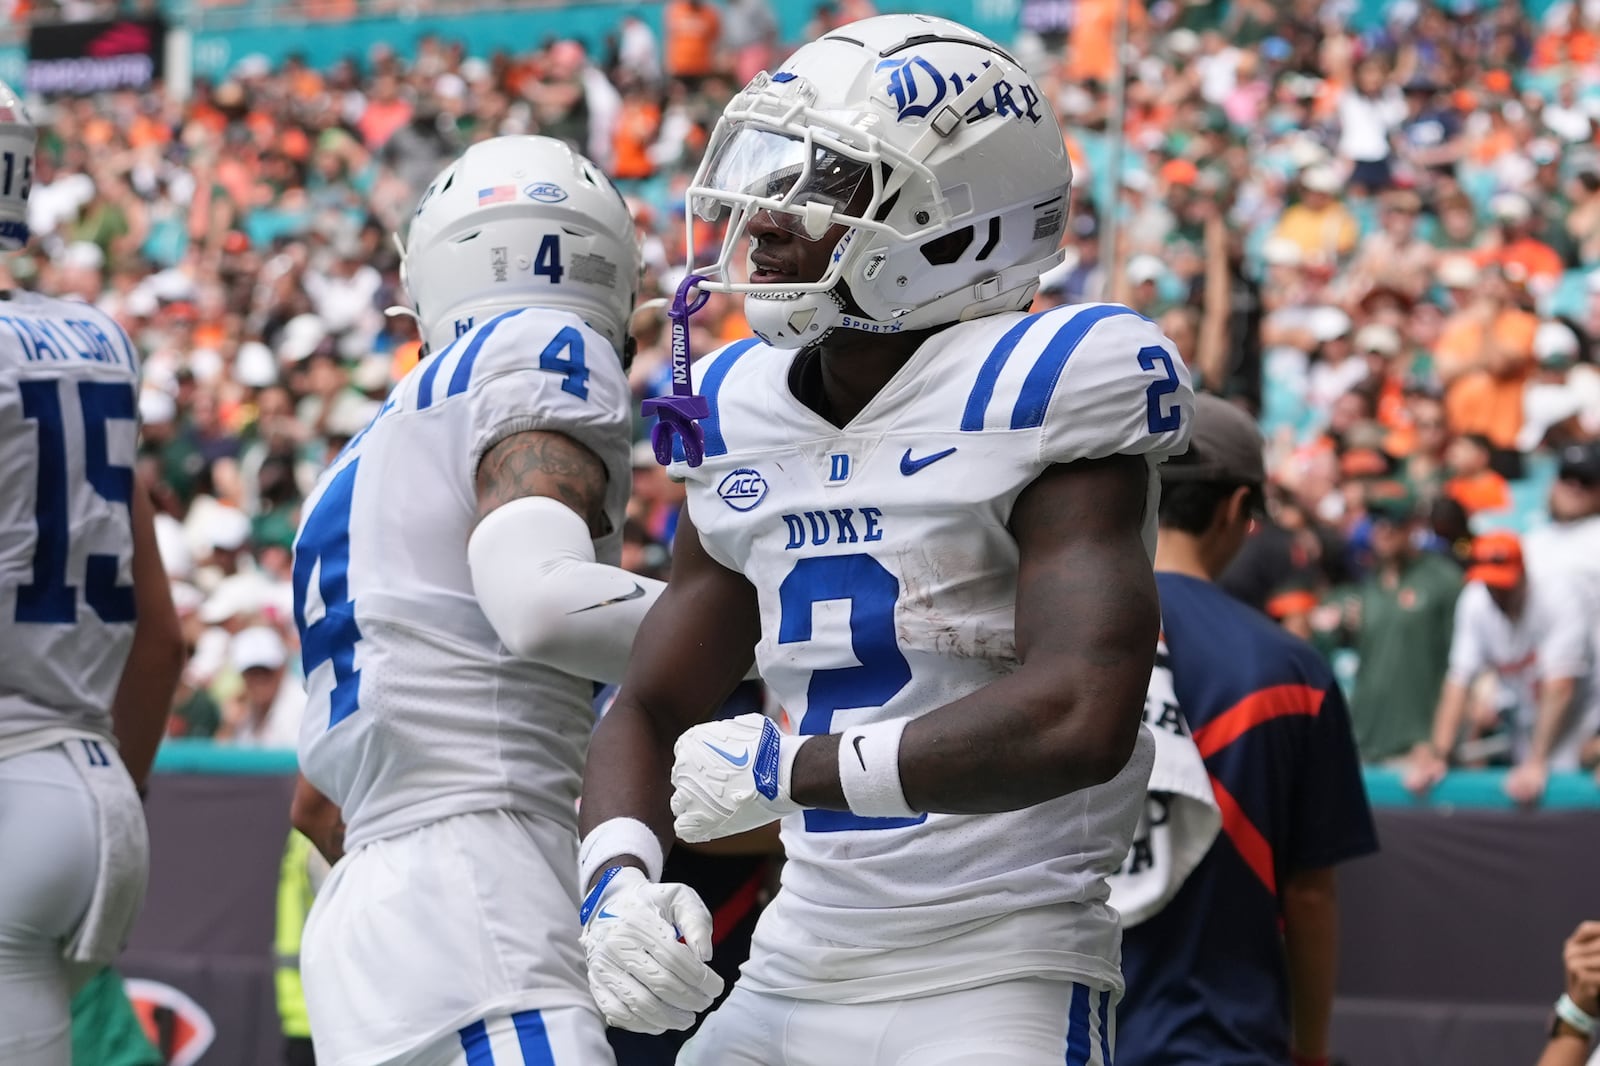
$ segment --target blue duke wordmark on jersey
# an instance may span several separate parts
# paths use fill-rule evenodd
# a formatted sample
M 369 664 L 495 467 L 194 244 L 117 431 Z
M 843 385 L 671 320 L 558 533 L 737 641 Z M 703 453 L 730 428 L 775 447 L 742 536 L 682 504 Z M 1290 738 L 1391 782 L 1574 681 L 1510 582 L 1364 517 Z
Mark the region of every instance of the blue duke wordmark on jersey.
M 899 374 L 842 430 L 796 401 L 787 382 L 793 354 L 745 342 L 698 361 L 694 378 L 715 412 L 704 464 L 674 467 L 688 481 L 688 506 L 707 552 L 756 586 L 762 621 L 757 664 L 800 734 L 817 734 L 931 711 L 1014 671 L 1017 547 L 1007 527 L 1015 500 L 1049 465 L 1122 453 L 1147 456 L 1153 493 L 1156 462 L 1186 447 L 1192 397 L 1181 361 L 1153 323 L 1116 305 L 1086 305 L 1033 315 L 1007 314 L 948 327 L 925 342 Z M 1009 943 L 1050 943 L 1033 951 L 981 950 L 986 966 L 1059 974 L 1118 988 L 1115 921 L 1100 908 L 1105 879 L 1123 860 L 1141 809 L 1149 738 L 1123 780 L 1009 815 L 877 819 L 810 810 L 785 820 L 784 837 L 790 860 L 777 909 L 812 935 L 839 944 L 899 950 L 929 945 L 1007 914 Z M 760 964 L 754 980 L 769 987 L 827 986 L 858 964 L 813 947 Z M 759 508 L 738 509 L 718 491 L 735 471 L 757 472 L 766 486 Z

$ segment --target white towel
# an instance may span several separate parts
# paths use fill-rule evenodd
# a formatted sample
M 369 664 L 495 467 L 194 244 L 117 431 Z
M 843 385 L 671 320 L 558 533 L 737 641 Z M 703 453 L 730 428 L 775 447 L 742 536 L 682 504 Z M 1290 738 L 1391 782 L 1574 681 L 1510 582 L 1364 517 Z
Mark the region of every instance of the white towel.
M 1120 871 L 1108 879 L 1111 889 L 1110 903 L 1120 914 L 1125 928 L 1136 925 L 1155 915 L 1173 898 L 1208 851 L 1220 830 L 1221 818 L 1204 762 L 1171 695 L 1170 672 L 1159 665 L 1153 675 L 1147 707 L 1147 720 L 1156 741 L 1155 757 L 1146 805 L 1135 834 L 1134 845 Z
M 61 745 L 84 780 L 96 807 L 99 859 L 95 885 L 85 917 L 63 952 L 70 962 L 103 965 L 111 963 L 125 945 L 143 902 L 148 879 L 149 841 L 142 806 L 137 791 L 111 740 L 75 738 Z

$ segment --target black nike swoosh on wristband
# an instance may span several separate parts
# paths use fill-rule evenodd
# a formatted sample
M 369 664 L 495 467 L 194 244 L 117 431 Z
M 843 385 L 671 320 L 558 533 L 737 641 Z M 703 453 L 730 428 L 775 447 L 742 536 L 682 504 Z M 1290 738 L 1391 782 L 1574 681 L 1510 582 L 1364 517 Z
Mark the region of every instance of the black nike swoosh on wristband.
M 636 582 L 632 591 L 623 595 L 616 597 L 582 608 L 569 612 L 569 616 L 573 614 L 581 613 L 611 605 L 643 597 L 646 591 Z
M 860 762 L 862 769 L 865 773 L 866 769 L 864 759 L 861 750 L 862 736 L 858 735 L 853 738 L 852 744 Z

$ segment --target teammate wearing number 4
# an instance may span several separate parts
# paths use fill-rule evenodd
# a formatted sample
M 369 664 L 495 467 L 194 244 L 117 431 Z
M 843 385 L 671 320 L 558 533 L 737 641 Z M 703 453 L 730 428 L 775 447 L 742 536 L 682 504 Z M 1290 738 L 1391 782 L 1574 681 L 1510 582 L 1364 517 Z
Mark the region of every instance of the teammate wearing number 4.
M 118 953 L 143 902 L 149 845 L 139 795 L 159 744 L 183 659 L 183 642 L 155 541 L 153 504 L 133 476 L 139 363 L 130 340 L 114 322 L 90 305 L 18 291 L 0 290 L 0 577 L 0 860 L 0 1062 L 10 1066 L 69 1066 L 71 1056 L 69 1003 L 76 986 L 96 974 Z M 36 133 L 13 91 L 0 84 L 0 250 L 17 251 L 27 242 L 27 206 Z
M 578 934 L 575 807 L 583 755 L 593 722 L 591 680 L 617 679 L 634 630 L 661 585 L 616 568 L 630 483 L 630 398 L 623 357 L 640 271 L 631 218 L 619 194 L 590 162 L 548 137 L 502 137 L 476 144 L 426 190 L 408 233 L 403 272 L 430 355 L 396 386 L 374 420 L 333 462 L 308 500 L 296 544 L 293 577 L 309 699 L 302 727 L 296 821 L 336 862 L 305 927 L 300 964 L 316 1056 L 321 1066 L 589 1066 L 613 1061 L 584 978 Z
M 688 195 L 691 211 L 729 222 L 712 290 L 746 292 L 746 315 L 760 339 L 738 342 L 698 362 L 693 378 L 708 402 L 702 465 L 675 464 L 690 486 L 669 586 L 641 629 L 618 700 L 595 734 L 585 779 L 581 860 L 591 987 L 611 1023 L 637 1029 L 684 1025 L 703 1000 L 679 975 L 699 976 L 659 906 L 682 910 L 686 887 L 652 884 L 674 832 L 691 842 L 726 836 L 781 818 L 788 863 L 736 989 L 681 1053 L 687 1066 L 950 1066 L 1110 1066 L 1120 938 L 1104 880 L 1125 858 L 1142 806 L 1154 745 L 1140 718 L 1159 628 L 1153 566 L 1158 462 L 1185 447 L 1193 393 L 1169 339 L 1125 306 L 1089 304 L 1024 315 L 1042 272 L 1057 262 L 1071 176 L 1058 125 L 1031 78 L 991 41 L 947 20 L 889 15 L 846 26 L 799 50 L 775 76 L 760 76 L 729 104 Z M 703 725 L 753 658 L 798 728 L 790 734 L 758 715 Z M 730 262 L 750 250 L 750 284 L 733 284 Z

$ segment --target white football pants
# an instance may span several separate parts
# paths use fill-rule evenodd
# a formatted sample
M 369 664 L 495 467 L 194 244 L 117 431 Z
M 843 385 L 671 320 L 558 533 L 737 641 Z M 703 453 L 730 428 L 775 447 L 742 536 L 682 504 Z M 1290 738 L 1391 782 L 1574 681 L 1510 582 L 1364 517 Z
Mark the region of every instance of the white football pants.
M 679 1054 L 679 1066 L 928 1066 L 1112 1066 L 1115 1039 L 1114 992 L 1068 981 L 1028 978 L 896 1002 L 838 1004 L 770 996 L 738 985 Z
M 87 911 L 95 883 L 99 860 L 96 808 L 82 777 L 62 749 L 58 746 L 0 759 L 0 1062 L 8 1066 L 71 1066 L 70 1003 L 75 983 L 87 976 L 63 958 L 63 947 Z

